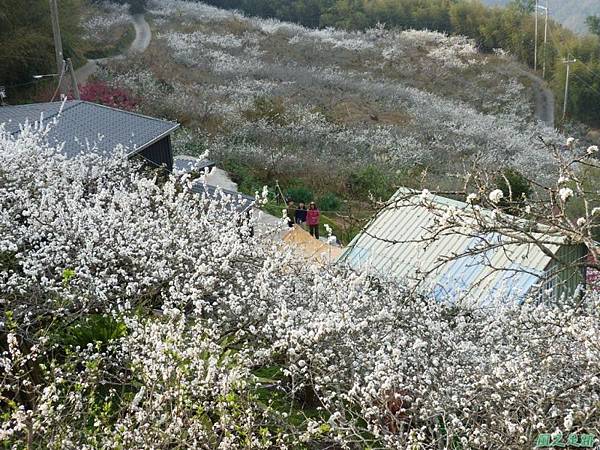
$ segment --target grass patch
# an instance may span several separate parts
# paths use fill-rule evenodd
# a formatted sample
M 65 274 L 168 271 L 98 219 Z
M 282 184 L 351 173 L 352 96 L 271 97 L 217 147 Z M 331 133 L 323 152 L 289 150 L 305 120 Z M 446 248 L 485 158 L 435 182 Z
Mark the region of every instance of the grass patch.
M 233 181 L 238 185 L 238 190 L 243 193 L 249 195 L 253 195 L 257 191 L 262 191 L 263 186 L 267 185 L 257 172 L 249 165 L 236 159 L 226 159 L 220 162 L 220 167 L 228 173 Z
M 333 122 L 342 123 L 347 125 L 359 123 L 366 123 L 386 125 L 406 126 L 411 121 L 411 117 L 407 114 L 399 111 L 389 111 L 381 110 L 378 106 L 365 103 L 359 104 L 353 101 L 343 101 L 336 104 L 328 115 L 333 118 Z
M 77 347 L 84 348 L 89 344 L 94 344 L 104 346 L 113 340 L 121 338 L 127 334 L 127 326 L 120 320 L 118 320 L 107 314 L 92 314 L 88 316 L 67 324 L 57 324 L 55 332 L 52 335 L 54 341 L 64 347 Z
M 84 51 L 84 56 L 89 59 L 98 59 L 110 57 L 125 53 L 127 51 L 134 40 L 136 35 L 133 24 L 129 24 L 121 30 L 121 28 L 115 33 L 121 33 L 119 37 L 115 40 L 112 40 L 108 43 L 103 45 L 99 44 L 90 44 L 91 48 Z
M 278 366 L 271 366 L 257 369 L 253 373 L 262 385 L 256 391 L 258 401 L 280 413 L 286 413 L 288 423 L 294 426 L 300 426 L 310 419 L 321 421 L 326 424 L 328 415 L 325 411 L 319 410 L 317 405 L 319 402 L 314 400 L 309 389 L 302 393 L 301 398 L 293 398 L 279 388 L 279 385 L 284 385 L 288 380 L 285 379 L 282 368 Z

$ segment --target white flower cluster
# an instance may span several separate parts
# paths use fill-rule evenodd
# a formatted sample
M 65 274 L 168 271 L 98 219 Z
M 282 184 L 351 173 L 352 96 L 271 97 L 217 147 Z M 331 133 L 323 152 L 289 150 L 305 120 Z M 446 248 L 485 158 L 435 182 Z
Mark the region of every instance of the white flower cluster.
M 247 219 L 235 212 L 230 199 L 193 195 L 185 181 L 144 176 L 127 159 L 105 159 L 91 155 L 69 160 L 45 141 L 45 132 L 26 127 L 18 137 L 0 128 L 0 287 L 3 315 L 0 331 L 0 395 L 4 402 L 0 439 L 10 447 L 97 448 L 165 448 L 178 447 L 210 449 L 335 447 L 439 449 L 449 442 L 462 442 L 463 448 L 499 448 L 517 450 L 534 445 L 535 436 L 565 426 L 599 433 L 600 299 L 589 296 L 587 303 L 554 307 L 527 303 L 496 311 L 472 309 L 460 304 L 447 305 L 414 296 L 400 285 L 332 268 L 316 268 L 261 236 L 252 236 Z
M 438 167 L 440 171 L 457 169 L 463 159 L 479 155 L 481 164 L 491 167 L 516 167 L 532 176 L 543 177 L 554 162 L 541 142 L 529 137 L 540 135 L 547 141 L 563 141 L 563 137 L 535 122 L 531 105 L 526 102 L 526 89 L 518 80 L 498 74 L 465 38 L 418 30 L 396 31 L 379 26 L 363 33 L 332 29 L 314 30 L 274 20 L 251 18 L 196 2 L 166 0 L 150 2 L 150 17 L 163 20 L 153 43 L 167 55 L 158 68 L 141 57 L 120 65 L 114 61 L 104 77 L 111 83 L 131 90 L 139 100 L 142 111 L 153 115 L 190 120 L 205 127 L 215 155 L 249 158 L 260 167 L 277 164 L 277 171 L 326 170 L 329 166 L 374 163 L 393 169 L 418 165 Z M 276 124 L 253 117 L 256 100 L 281 99 L 284 111 Z M 477 59 L 483 74 L 463 84 L 462 65 L 473 58 Z M 446 96 L 432 93 L 431 83 L 445 83 L 448 79 L 452 86 L 441 86 L 439 92 L 453 92 Z M 165 79 L 165 70 L 187 74 Z M 482 89 L 473 89 L 473 83 L 483 85 Z
M 127 4 L 119 4 L 107 1 L 97 4 L 103 14 L 92 16 L 82 23 L 86 39 L 101 42 L 109 38 L 110 30 L 115 27 L 124 25 L 131 21 L 131 17 L 129 13 Z
M 500 202 L 504 197 L 504 194 L 502 190 L 498 189 L 496 189 L 489 194 L 489 197 L 490 201 L 496 204 Z

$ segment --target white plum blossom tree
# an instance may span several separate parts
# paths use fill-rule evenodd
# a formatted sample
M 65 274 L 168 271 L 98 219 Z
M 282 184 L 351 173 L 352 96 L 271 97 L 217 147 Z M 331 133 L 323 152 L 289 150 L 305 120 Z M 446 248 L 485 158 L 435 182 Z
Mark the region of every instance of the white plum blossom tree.
M 94 154 L 67 160 L 46 138 L 47 128 L 26 126 L 16 137 L 0 128 L 0 406 L 1 410 L 0 443 L 13 448 L 318 448 L 522 449 L 534 445 L 537 434 L 557 431 L 599 434 L 600 299 L 592 294 L 586 303 L 570 302 L 556 306 L 529 304 L 492 311 L 434 302 L 411 294 L 401 284 L 347 272 L 340 268 L 311 266 L 280 245 L 250 231 L 254 219 L 239 214 L 229 197 L 192 194 L 187 178 L 162 178 L 139 170 L 136 163 L 123 158 L 105 159 Z
M 120 4 L 108 1 L 96 2 L 100 14 L 94 14 L 84 20 L 82 24 L 85 38 L 88 40 L 100 43 L 104 43 L 107 39 L 111 40 L 111 31 L 117 28 L 128 24 L 132 19 L 129 13 L 127 4 Z

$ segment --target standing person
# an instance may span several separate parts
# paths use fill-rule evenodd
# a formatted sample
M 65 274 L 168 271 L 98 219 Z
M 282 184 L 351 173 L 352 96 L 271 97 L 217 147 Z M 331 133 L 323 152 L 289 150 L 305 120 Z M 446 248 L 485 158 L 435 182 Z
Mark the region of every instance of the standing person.
M 307 223 L 309 227 L 310 233 L 313 236 L 318 240 L 319 238 L 319 228 L 320 212 L 315 203 L 316 202 L 311 202 L 308 209 L 307 214 Z
M 296 208 L 295 217 L 295 223 L 301 226 L 302 226 L 306 223 L 307 217 L 307 212 L 305 204 L 306 203 L 300 202 L 297 209 Z
M 296 209 L 295 209 L 293 200 L 289 199 L 287 203 L 286 213 L 288 226 L 292 228 L 294 223 L 295 217 Z

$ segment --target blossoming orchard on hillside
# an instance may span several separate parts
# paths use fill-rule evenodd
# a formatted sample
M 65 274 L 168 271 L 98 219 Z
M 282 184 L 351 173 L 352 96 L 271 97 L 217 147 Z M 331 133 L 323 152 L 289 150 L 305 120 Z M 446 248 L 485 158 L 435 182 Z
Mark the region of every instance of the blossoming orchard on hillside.
M 130 90 L 145 111 L 176 119 L 194 131 L 201 146 L 210 148 L 213 158 L 238 160 L 282 176 L 297 177 L 324 174 L 339 174 L 370 163 L 389 171 L 426 167 L 437 173 L 462 169 L 464 162 L 476 157 L 489 167 L 515 167 L 532 175 L 546 174 L 553 160 L 533 135 L 557 140 L 556 132 L 535 120 L 532 104 L 533 93 L 508 57 L 480 54 L 468 39 L 424 30 L 393 31 L 382 26 L 363 32 L 348 32 L 334 29 L 314 30 L 283 22 L 248 17 L 195 2 L 170 0 L 150 3 L 148 15 L 157 31 L 147 52 L 136 59 L 109 64 L 102 76 L 112 85 Z
M 551 306 L 533 303 L 493 311 L 431 301 L 406 291 L 401 284 L 347 272 L 340 268 L 316 268 L 266 238 L 249 232 L 255 218 L 242 218 L 226 201 L 191 194 L 189 180 L 140 172 L 132 161 L 90 155 L 68 160 L 46 142 L 47 128 L 26 127 L 17 137 L 0 129 L 0 296 L 3 314 L 0 324 L 0 403 L 2 410 L 0 441 L 8 447 L 105 448 L 418 448 L 529 449 L 539 436 L 559 432 L 599 435 L 600 299 L 596 294 Z

